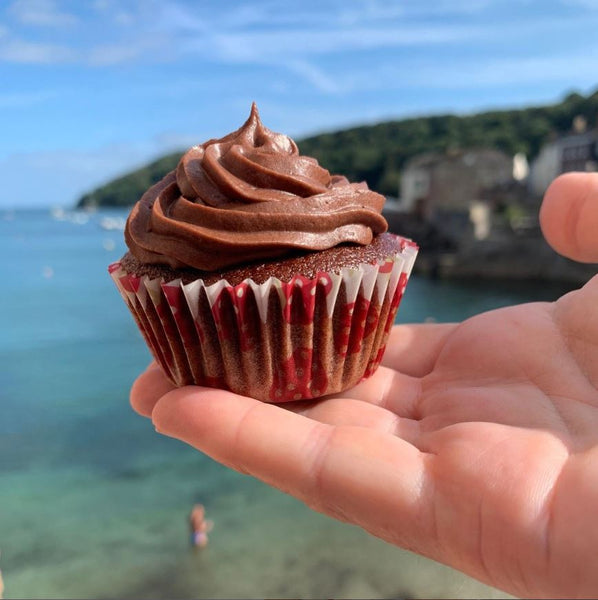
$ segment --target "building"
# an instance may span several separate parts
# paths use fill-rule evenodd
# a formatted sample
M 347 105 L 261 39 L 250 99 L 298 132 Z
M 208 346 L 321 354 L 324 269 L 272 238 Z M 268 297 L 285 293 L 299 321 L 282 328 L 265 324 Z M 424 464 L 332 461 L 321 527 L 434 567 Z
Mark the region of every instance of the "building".
M 584 122 L 576 121 L 575 127 L 576 131 L 546 144 L 542 148 L 538 156 L 532 164 L 529 179 L 530 192 L 535 196 L 542 197 L 550 183 L 560 174 L 572 171 L 598 171 L 598 129 L 586 131 Z
M 431 211 L 441 209 L 455 211 L 468 211 L 472 202 L 480 198 L 484 191 L 507 185 L 513 181 L 513 159 L 501 151 L 489 148 L 478 148 L 465 150 L 451 151 L 445 154 L 435 153 L 428 153 L 417 156 L 408 161 L 401 175 L 400 197 L 403 210 L 411 212 L 419 201 L 425 201 Z

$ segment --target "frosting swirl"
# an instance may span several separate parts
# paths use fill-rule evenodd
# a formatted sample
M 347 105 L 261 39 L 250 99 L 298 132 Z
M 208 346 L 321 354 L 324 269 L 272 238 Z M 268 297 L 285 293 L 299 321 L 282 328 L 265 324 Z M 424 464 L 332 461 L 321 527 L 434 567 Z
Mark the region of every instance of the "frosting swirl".
M 262 259 L 269 260 L 294 251 L 319 251 L 344 243 L 369 244 L 375 235 L 388 229 L 381 212 L 385 197 L 368 189 L 366 183 L 352 184 L 345 177 L 332 175 L 313 158 L 300 155 L 295 142 L 285 135 L 272 132 L 261 123 L 256 107 L 253 103 L 250 117 L 240 129 L 220 139 L 210 140 L 187 151 L 176 168 L 148 190 L 132 209 L 125 230 L 126 243 L 134 256 L 144 263 L 169 265 L 174 268 L 188 267 L 210 271 Z

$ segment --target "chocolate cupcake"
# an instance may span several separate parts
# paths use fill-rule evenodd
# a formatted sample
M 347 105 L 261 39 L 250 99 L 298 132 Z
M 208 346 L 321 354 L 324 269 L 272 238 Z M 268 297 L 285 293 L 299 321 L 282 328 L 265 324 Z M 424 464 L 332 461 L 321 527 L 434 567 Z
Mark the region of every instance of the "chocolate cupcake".
M 181 159 L 176 169 L 147 191 L 133 208 L 124 231 L 129 252 L 109 270 L 158 363 L 175 386 L 195 384 L 222 388 L 269 402 L 315 398 L 347 389 L 373 373 L 378 366 L 418 249 L 412 241 L 389 233 L 381 211 L 385 198 L 369 189 L 365 183 L 355 184 L 320 167 L 315 159 L 301 155 L 292 139 L 264 128 L 254 104 L 249 119 L 238 131 L 190 149 Z

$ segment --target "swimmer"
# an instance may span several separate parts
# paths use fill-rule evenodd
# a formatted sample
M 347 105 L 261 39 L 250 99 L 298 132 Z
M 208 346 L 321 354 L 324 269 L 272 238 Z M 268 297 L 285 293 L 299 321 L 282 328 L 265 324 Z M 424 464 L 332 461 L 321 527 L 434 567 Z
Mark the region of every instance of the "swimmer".
M 201 504 L 196 504 L 193 508 L 190 514 L 189 521 L 191 532 L 191 543 L 193 547 L 205 548 L 207 545 L 209 540 L 207 534 L 213 529 L 213 522 L 205 519 L 205 507 Z

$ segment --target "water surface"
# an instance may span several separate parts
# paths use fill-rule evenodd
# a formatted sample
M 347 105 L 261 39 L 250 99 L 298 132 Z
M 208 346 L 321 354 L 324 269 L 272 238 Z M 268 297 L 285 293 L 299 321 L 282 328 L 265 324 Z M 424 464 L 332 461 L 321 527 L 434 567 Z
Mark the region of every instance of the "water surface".
M 3 257 L 0 313 L 0 563 L 6 583 L 6 597 L 66 598 L 311 597 L 497 597 L 501 595 L 445 567 L 387 545 L 359 530 L 310 511 L 299 502 L 248 477 L 234 473 L 180 443 L 157 435 L 148 421 L 134 414 L 128 404 L 128 390 L 133 380 L 151 357 L 105 269 L 125 251 L 121 232 L 102 229 L 102 218 L 123 214 L 104 212 L 85 217 L 55 219 L 48 211 L 0 213 L 0 252 Z M 413 277 L 398 315 L 401 322 L 456 321 L 485 310 L 531 300 L 553 300 L 562 290 L 541 284 L 435 282 Z M 198 554 L 189 548 L 186 519 L 192 504 L 201 501 L 216 524 L 208 550 Z

